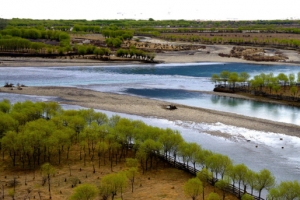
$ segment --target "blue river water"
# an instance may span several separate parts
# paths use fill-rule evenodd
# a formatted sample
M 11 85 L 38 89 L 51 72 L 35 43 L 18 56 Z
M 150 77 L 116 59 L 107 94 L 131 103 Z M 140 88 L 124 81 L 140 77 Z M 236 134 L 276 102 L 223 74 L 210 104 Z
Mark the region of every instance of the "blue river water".
M 147 65 L 137 65 L 76 67 L 28 67 L 0 68 L 0 85 L 4 85 L 7 82 L 16 84 L 18 83 L 30 86 L 64 86 L 85 88 L 105 92 L 120 93 L 158 99 L 181 104 L 223 111 L 282 122 L 300 125 L 300 109 L 288 106 L 257 102 L 253 101 L 219 96 L 204 93 L 201 91 L 213 91 L 214 85 L 210 80 L 211 75 L 215 73 L 218 74 L 224 70 L 239 72 L 248 72 L 252 76 L 262 73 L 271 73 L 275 74 L 282 73 L 288 74 L 292 73 L 296 75 L 300 70 L 300 66 L 272 65 L 260 65 L 237 63 L 188 63 L 186 64 L 169 64 Z
M 0 68 L 0 86 L 6 83 L 21 84 L 29 86 L 59 86 L 84 88 L 98 91 L 132 95 L 162 100 L 197 107 L 228 112 L 276 121 L 300 125 L 300 109 L 294 107 L 219 96 L 205 93 L 202 91 L 213 91 L 214 85 L 210 80 L 211 74 L 218 74 L 224 70 L 239 72 L 247 72 L 252 76 L 262 73 L 271 73 L 275 75 L 281 73 L 297 75 L 300 70 L 300 66 L 260 65 L 236 63 L 187 63 L 185 64 L 134 65 L 111 66 L 59 67 L 6 67 Z M 178 121 L 172 122 L 166 120 L 121 114 L 122 116 L 134 119 L 139 119 L 156 126 L 178 129 L 186 140 L 190 142 L 197 142 L 207 149 L 228 155 L 236 163 L 244 163 L 253 170 L 270 169 L 278 181 L 287 180 L 300 180 L 300 159 L 299 155 L 300 139 L 275 133 L 259 132 L 238 127 L 234 127 L 218 123 L 214 124 L 206 124 Z M 13 95 L 0 92 L 0 99 L 8 98 L 14 102 L 18 101 L 31 100 L 35 101 L 56 100 L 55 97 L 39 97 L 27 95 Z M 215 130 L 231 136 L 229 137 L 217 137 L 206 134 L 206 130 Z M 252 142 L 244 142 L 249 139 Z M 256 144 L 260 148 L 255 148 Z M 284 150 L 280 147 L 284 146 Z

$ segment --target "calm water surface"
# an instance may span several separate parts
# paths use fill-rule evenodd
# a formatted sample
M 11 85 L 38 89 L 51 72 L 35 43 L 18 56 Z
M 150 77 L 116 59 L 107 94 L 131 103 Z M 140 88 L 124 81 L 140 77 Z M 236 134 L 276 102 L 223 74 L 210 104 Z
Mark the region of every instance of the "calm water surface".
M 300 70 L 300 66 L 260 65 L 233 63 L 194 63 L 192 64 L 170 64 L 148 65 L 139 65 L 88 67 L 60 67 L 42 68 L 36 67 L 4 68 L 0 68 L 0 85 L 4 85 L 7 82 L 24 84 L 30 86 L 65 86 L 86 88 L 104 92 L 109 92 L 135 95 L 150 98 L 154 98 L 176 103 L 234 113 L 276 121 L 300 125 L 300 109 L 291 107 L 253 101 L 223 97 L 202 93 L 200 91 L 212 91 L 214 86 L 210 81 L 211 74 L 218 73 L 224 70 L 239 72 L 246 71 L 252 76 L 262 73 L 272 73 L 275 75 L 282 72 L 286 74 L 292 73 L 297 74 Z
M 231 98 L 207 94 L 200 91 L 212 91 L 214 86 L 209 80 L 212 74 L 219 73 L 224 70 L 240 72 L 247 71 L 252 77 L 260 73 L 271 73 L 277 74 L 282 72 L 286 74 L 292 73 L 297 74 L 300 70 L 300 66 L 282 66 L 218 63 L 199 63 L 195 64 L 180 64 L 142 65 L 87 67 L 53 67 L 49 68 L 29 67 L 0 68 L 0 86 L 7 82 L 16 84 L 18 83 L 30 86 L 64 86 L 86 88 L 101 91 L 133 95 L 163 100 L 193 106 L 234 113 L 300 125 L 299 109 L 287 106 Z M 300 159 L 299 155 L 300 145 L 299 138 L 282 135 L 278 133 L 257 132 L 252 130 L 229 126 L 220 123 L 212 124 L 201 124 L 178 121 L 173 122 L 154 118 L 146 118 L 118 113 L 125 117 L 142 120 L 151 125 L 162 127 L 167 127 L 179 130 L 185 139 L 190 142 L 197 142 L 205 148 L 217 152 L 229 155 L 235 163 L 244 163 L 252 169 L 257 171 L 266 168 L 272 171 L 278 181 L 287 180 L 300 180 Z M 28 100 L 35 101 L 57 100 L 56 97 L 41 97 L 26 95 L 19 95 L 0 93 L 0 99 L 9 98 L 12 102 Z M 217 137 L 206 134 L 208 130 L 219 131 L 230 137 Z M 75 107 L 65 105 L 66 109 Z M 109 116 L 116 113 L 106 112 Z M 285 138 L 281 142 L 280 138 Z M 260 148 L 255 148 L 256 144 Z

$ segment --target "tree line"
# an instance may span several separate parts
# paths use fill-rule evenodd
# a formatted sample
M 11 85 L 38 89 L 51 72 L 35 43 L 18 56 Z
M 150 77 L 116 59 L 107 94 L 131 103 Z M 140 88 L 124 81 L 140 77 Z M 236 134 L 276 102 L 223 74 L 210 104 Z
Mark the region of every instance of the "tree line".
M 107 29 L 102 30 L 102 34 L 106 37 L 105 43 L 109 48 L 98 47 L 94 45 L 89 44 L 77 45 L 71 45 L 70 36 L 67 32 L 50 30 L 42 30 L 35 28 L 14 28 L 10 27 L 0 31 L 0 51 L 5 52 L 21 53 L 38 54 L 56 54 L 62 56 L 69 53 L 76 54 L 81 56 L 94 54 L 96 58 L 101 58 L 104 56 L 110 56 L 111 52 L 110 48 L 120 48 L 124 40 L 131 40 L 133 36 L 133 32 L 129 30 L 121 30 L 115 26 L 111 26 Z M 128 50 L 121 49 L 116 52 L 119 57 L 124 57 L 125 53 L 119 53 L 122 52 L 130 51 L 126 57 L 139 59 L 153 61 L 155 55 L 151 53 L 147 53 L 141 50 L 134 49 Z M 40 40 L 54 40 L 60 42 L 52 45 L 46 43 Z
M 133 31 L 129 30 L 122 30 L 118 28 L 115 26 L 110 26 L 110 28 L 105 29 L 101 31 L 102 35 L 107 39 L 105 41 L 108 46 L 111 47 L 119 48 L 125 39 L 126 40 L 131 40 L 133 37 Z
M 66 26 L 72 27 L 73 26 L 88 26 L 92 27 L 96 26 L 107 27 L 111 25 L 115 25 L 119 27 L 137 28 L 146 27 L 182 27 L 187 28 L 191 27 L 208 28 L 224 28 L 231 27 L 236 29 L 243 28 L 247 30 L 260 29 L 272 30 L 290 28 L 299 28 L 300 20 L 245 20 L 233 21 L 229 20 L 225 21 L 215 21 L 207 20 L 209 21 L 186 20 L 157 20 L 150 18 L 147 20 L 121 19 L 106 19 L 88 20 L 84 19 L 64 20 L 45 20 L 27 19 L 13 18 L 7 22 L 10 26 L 19 27 L 24 27 L 41 26 L 49 28 L 53 27 L 58 28 Z M 89 30 L 93 30 L 90 27 Z
M 121 159 L 125 159 L 130 147 L 135 153 L 135 159 L 143 173 L 146 171 L 156 168 L 159 161 L 158 154 L 163 154 L 166 159 L 173 157 L 175 161 L 181 161 L 185 166 L 191 165 L 194 169 L 198 168 L 202 169 L 197 175 L 201 182 L 202 189 L 209 179 L 213 180 L 212 184 L 222 188 L 229 184 L 238 185 L 239 188 L 250 188 L 252 194 L 254 190 L 258 191 L 260 197 L 262 189 L 271 189 L 269 195 L 276 197 L 282 195 L 291 195 L 294 190 L 285 191 L 281 190 L 287 185 L 297 188 L 299 185 L 297 181 L 291 182 L 283 182 L 275 187 L 275 178 L 266 168 L 256 173 L 243 164 L 234 165 L 231 159 L 227 156 L 204 149 L 199 144 L 192 142 L 186 142 L 178 131 L 174 130 L 168 128 L 164 129 L 147 125 L 143 122 L 138 120 L 131 120 L 115 115 L 109 118 L 104 113 L 96 112 L 92 109 L 82 110 L 63 110 L 56 102 L 38 102 L 34 103 L 29 101 L 19 102 L 12 105 L 7 99 L 0 102 L 0 149 L 3 162 L 8 162 L 15 167 L 34 169 L 46 162 L 53 165 L 64 164 L 69 158 L 70 151 L 78 151 L 78 160 L 82 161 L 85 166 L 87 161 L 95 162 L 100 168 L 100 162 L 105 163 L 110 165 L 111 170 L 113 170 L 114 163 L 118 163 Z
M 0 51 L 9 51 L 23 53 L 38 53 L 45 54 L 60 53 L 72 50 L 71 49 L 70 42 L 70 36 L 67 32 L 48 30 L 41 30 L 34 28 L 23 29 L 17 28 L 6 28 L 0 32 Z M 58 45 L 51 45 L 46 43 L 40 40 L 52 40 L 57 41 Z
M 169 34 L 171 35 L 159 35 L 160 38 L 171 41 L 177 41 L 194 42 L 198 42 L 206 44 L 226 44 L 247 45 L 263 45 L 261 46 L 267 45 L 284 46 L 298 48 L 300 47 L 300 40 L 298 39 L 284 38 L 285 39 L 277 38 L 256 38 L 258 37 L 253 38 L 247 37 L 249 38 L 237 37 L 231 37 L 215 36 L 209 37 L 198 35 L 175 35 Z
M 135 48 L 135 47 L 131 47 L 128 49 L 122 49 L 122 48 L 117 50 L 116 55 L 116 56 L 121 57 L 130 58 L 134 58 L 138 59 L 147 60 L 153 61 L 155 54 L 151 53 L 148 53 L 144 51 Z
M 263 73 L 256 75 L 251 79 L 249 74 L 245 72 L 241 72 L 239 75 L 237 72 L 230 72 L 225 70 L 219 73 L 221 74 L 212 74 L 211 81 L 216 84 L 216 87 L 227 87 L 231 87 L 233 91 L 237 89 L 239 90 L 241 89 L 248 92 L 252 90 L 257 93 L 279 94 L 279 92 L 285 93 L 289 92 L 291 96 L 296 97 L 298 93 L 299 88 L 298 87 L 300 83 L 300 71 L 296 75 L 292 73 L 288 74 L 280 73 L 276 76 L 272 73 L 267 74 Z M 226 86 L 226 82 L 228 85 Z
M 63 31 L 60 31 L 42 28 L 37 28 L 39 27 L 33 28 L 21 28 L 11 27 L 7 27 L 7 28 L 1 31 L 0 32 L 1 35 L 9 35 L 15 37 L 19 37 L 29 39 L 47 39 L 60 41 L 68 39 L 69 41 L 70 39 L 70 38 L 69 34 Z

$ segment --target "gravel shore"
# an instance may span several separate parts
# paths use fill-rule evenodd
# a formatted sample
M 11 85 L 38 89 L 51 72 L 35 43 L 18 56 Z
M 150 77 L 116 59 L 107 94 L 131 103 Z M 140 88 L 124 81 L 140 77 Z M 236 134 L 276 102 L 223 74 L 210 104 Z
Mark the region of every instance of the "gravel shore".
M 15 93 L 31 95 L 48 96 L 54 96 L 60 99 L 59 103 L 68 104 L 79 105 L 84 107 L 105 110 L 142 116 L 152 117 L 166 119 L 173 121 L 179 120 L 187 122 L 208 123 L 210 124 L 219 122 L 225 124 L 255 130 L 269 132 L 280 133 L 288 135 L 300 137 L 300 127 L 292 124 L 282 123 L 261 119 L 223 112 L 180 105 L 175 106 L 179 109 L 169 110 L 164 108 L 171 103 L 162 101 L 137 97 L 132 96 L 98 92 L 96 91 L 66 87 L 25 87 L 21 90 L 16 89 L 12 90 L 4 87 L 0 88 L 1 92 Z M 210 134 L 219 135 L 219 132 L 209 132 Z

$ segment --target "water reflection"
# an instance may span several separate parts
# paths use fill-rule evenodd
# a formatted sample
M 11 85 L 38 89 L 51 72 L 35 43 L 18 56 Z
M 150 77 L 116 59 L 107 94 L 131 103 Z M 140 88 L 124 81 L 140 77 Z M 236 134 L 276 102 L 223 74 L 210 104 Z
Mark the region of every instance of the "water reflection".
M 239 72 L 246 71 L 252 76 L 261 73 L 266 73 L 273 72 L 274 75 L 280 72 L 288 73 L 296 73 L 300 71 L 298 66 L 284 66 L 258 65 L 238 63 L 189 63 L 185 64 L 168 64 L 152 65 L 104 66 L 82 67 L 59 67 L 43 68 L 39 67 L 7 68 L 0 68 L 0 84 L 4 85 L 7 82 L 24 84 L 28 86 L 65 86 L 76 87 L 95 90 L 105 92 L 119 93 L 142 96 L 148 98 L 153 98 L 186 105 L 221 111 L 230 112 L 243 115 L 261 118 L 300 125 L 299 112 L 299 108 L 294 108 L 287 106 L 282 106 L 269 103 L 264 103 L 255 101 L 216 96 L 193 91 L 212 91 L 213 85 L 210 80 L 211 74 L 218 73 L 223 70 L 234 71 Z M 22 73 L 16 73 L 16 71 L 22 71 Z
M 244 104 L 245 100 L 240 99 L 236 98 L 229 97 L 216 95 L 211 95 L 210 99 L 213 104 L 219 104 L 225 106 L 233 107 L 240 106 Z
M 299 112 L 300 114 L 300 108 L 289 106 L 263 102 L 244 99 L 215 95 L 198 92 L 195 92 L 177 89 L 140 89 L 131 88 L 124 90 L 124 93 L 150 98 L 154 98 L 161 99 L 171 102 L 202 108 L 206 108 L 221 111 L 234 113 L 247 116 L 261 118 L 276 121 L 295 124 L 300 126 Z
M 130 119 L 141 120 L 150 125 L 165 128 L 170 128 L 179 130 L 183 137 L 188 142 L 195 142 L 201 145 L 203 148 L 227 155 L 232 158 L 235 164 L 242 163 L 246 164 L 251 169 L 257 171 L 267 167 L 276 177 L 277 181 L 294 180 L 299 180 L 300 171 L 298 166 L 300 162 L 298 150 L 300 146 L 300 138 L 279 134 L 252 130 L 244 128 L 217 123 L 212 124 L 177 121 L 174 122 L 162 119 L 158 119 L 105 111 L 100 112 L 104 112 L 110 116 L 116 114 Z M 34 101 L 47 101 L 56 100 L 55 97 L 44 97 L 28 95 L 12 94 L 0 93 L 0 99 L 7 98 L 14 102 L 29 100 Z M 226 99 L 230 101 L 230 98 L 225 97 L 221 98 L 218 96 L 205 94 L 201 94 L 200 96 L 209 101 L 213 100 L 222 105 Z M 228 137 L 216 137 L 205 133 L 208 131 L 219 131 L 220 133 L 228 135 Z M 63 105 L 64 109 L 83 109 L 83 107 L 72 105 Z M 257 144 L 260 148 L 254 148 Z M 284 150 L 280 147 L 285 146 Z M 279 139 L 283 137 L 283 141 Z M 248 140 L 252 140 L 249 142 L 245 142 Z M 276 165 L 271 164 L 276 162 Z

